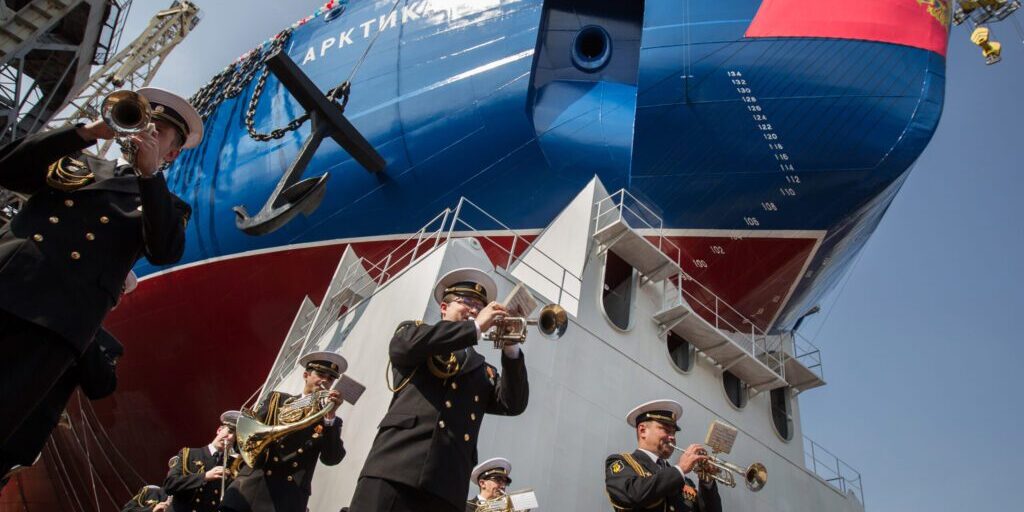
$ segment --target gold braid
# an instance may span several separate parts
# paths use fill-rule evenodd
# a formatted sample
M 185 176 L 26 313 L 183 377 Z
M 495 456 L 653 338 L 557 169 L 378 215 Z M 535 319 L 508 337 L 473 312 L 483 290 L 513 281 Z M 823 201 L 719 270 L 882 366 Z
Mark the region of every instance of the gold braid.
M 52 163 L 48 168 L 46 179 L 47 184 L 51 187 L 65 192 L 69 192 L 90 184 L 94 179 L 94 175 L 92 171 L 88 169 L 85 163 L 70 157 L 63 157 Z M 88 171 L 87 173 L 75 172 L 76 167 L 79 171 L 84 170 Z

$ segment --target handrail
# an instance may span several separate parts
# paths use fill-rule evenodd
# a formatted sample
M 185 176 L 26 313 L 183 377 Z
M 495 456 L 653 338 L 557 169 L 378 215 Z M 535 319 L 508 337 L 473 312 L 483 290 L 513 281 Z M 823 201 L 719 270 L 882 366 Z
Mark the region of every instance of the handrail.
M 798 332 L 790 332 L 793 343 L 793 352 L 792 357 L 800 362 L 806 368 L 823 380 L 823 373 L 820 349 L 804 336 Z
M 860 472 L 820 445 L 805 435 L 804 442 L 805 467 L 843 494 L 852 494 L 857 498 L 861 505 L 864 505 L 863 485 Z

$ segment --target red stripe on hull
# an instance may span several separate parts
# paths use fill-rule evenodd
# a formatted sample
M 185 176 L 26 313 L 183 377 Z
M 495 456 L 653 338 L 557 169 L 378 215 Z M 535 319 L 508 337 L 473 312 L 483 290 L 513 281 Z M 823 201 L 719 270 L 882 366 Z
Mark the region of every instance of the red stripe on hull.
M 768 37 L 813 37 L 863 40 L 899 44 L 928 50 L 946 56 L 951 0 L 768 0 L 764 0 L 746 34 L 749 38 Z

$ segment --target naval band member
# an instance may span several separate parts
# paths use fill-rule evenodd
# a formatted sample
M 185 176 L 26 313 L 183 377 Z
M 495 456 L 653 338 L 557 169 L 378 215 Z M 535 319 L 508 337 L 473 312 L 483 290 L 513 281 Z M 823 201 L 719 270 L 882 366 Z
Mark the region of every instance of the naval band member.
M 690 445 L 673 466 L 668 460 L 674 452 L 675 434 L 680 430 L 677 422 L 682 413 L 682 405 L 672 400 L 657 400 L 637 406 L 627 416 L 627 423 L 636 430 L 638 448 L 634 452 L 609 455 L 605 461 L 606 475 L 606 491 L 615 511 L 721 512 L 723 508 L 715 481 L 700 483 L 700 491 L 691 479 L 685 477 L 699 462 L 708 458 L 697 444 Z
M 318 460 L 328 466 L 338 465 L 346 454 L 341 436 L 342 419 L 336 416 L 336 408 L 320 422 L 290 433 L 271 445 L 260 455 L 255 468 L 243 464 L 235 479 L 225 493 L 222 510 L 233 512 L 304 512 L 311 492 L 311 483 Z M 306 369 L 303 374 L 304 384 L 302 398 L 322 389 L 329 389 L 347 368 L 347 361 L 341 356 L 332 352 L 313 352 L 300 357 L 299 364 Z M 257 407 L 256 418 L 268 425 L 278 425 L 278 414 L 291 402 L 302 397 L 274 391 Z M 331 390 L 328 398 L 338 406 L 341 402 L 339 391 Z
M 116 387 L 116 363 L 123 353 L 123 347 L 113 335 L 101 328 L 98 332 L 95 340 L 72 368 L 63 375 L 26 419 L 4 443 L 0 444 L 0 490 L 18 468 L 26 468 L 34 464 L 58 422 L 72 393 L 79 386 L 89 400 L 99 400 L 112 394 Z
M 170 461 L 168 473 L 163 483 L 163 489 L 174 498 L 171 509 L 176 512 L 212 512 L 218 510 L 221 500 L 222 479 L 231 482 L 232 476 L 230 472 L 231 451 L 234 446 L 235 426 L 239 415 L 239 411 L 226 411 L 220 415 L 220 422 L 213 440 L 206 446 L 194 448 L 183 447 Z M 225 452 L 229 455 L 229 465 L 225 466 Z
M 148 485 L 144 487 L 122 507 L 121 512 L 168 512 L 170 510 L 171 499 L 162 488 L 154 485 Z
M 155 87 L 137 91 L 153 105 L 152 130 L 131 136 L 137 149 L 133 165 L 119 165 L 111 161 L 78 154 L 100 139 L 110 139 L 116 134 L 102 120 L 35 134 L 0 147 L 0 186 L 29 197 L 23 208 L 0 232 L 0 397 L 0 443 L 5 442 L 73 363 L 86 352 L 107 312 L 116 304 L 128 272 L 143 254 L 153 264 L 170 264 L 179 260 L 184 250 L 185 225 L 190 214 L 190 206 L 169 191 L 159 166 L 176 158 L 182 148 L 196 147 L 202 136 L 202 123 L 194 108 L 180 97 Z
M 475 498 L 469 499 L 466 503 L 465 512 L 476 512 L 480 505 L 488 501 L 505 495 L 507 487 L 511 482 L 511 463 L 505 458 L 498 457 L 482 462 L 473 469 L 470 480 L 478 486 L 479 492 Z
M 360 476 L 350 507 L 351 512 L 419 511 L 426 510 L 459 512 L 465 508 L 471 470 L 477 462 L 477 436 L 485 413 L 513 416 L 523 413 L 527 406 L 529 391 L 524 357 L 518 345 L 506 346 L 501 357 L 502 375 L 473 349 L 480 337 L 507 310 L 494 301 L 496 286 L 489 276 L 478 269 L 459 269 L 446 274 L 435 287 L 434 297 L 440 304 L 442 320 L 434 325 L 408 321 L 399 325 L 390 343 L 389 354 L 393 369 L 394 396 L 382 421 Z

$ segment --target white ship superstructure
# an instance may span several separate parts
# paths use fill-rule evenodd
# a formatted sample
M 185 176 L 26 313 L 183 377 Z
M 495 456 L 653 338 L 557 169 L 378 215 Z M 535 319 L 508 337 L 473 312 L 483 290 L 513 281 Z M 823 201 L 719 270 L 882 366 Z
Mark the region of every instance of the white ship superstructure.
M 337 351 L 350 361 L 346 375 L 367 386 L 357 405 L 344 404 L 340 410 L 347 456 L 338 466 L 317 468 L 309 510 L 335 512 L 349 503 L 361 468 L 392 396 L 386 383 L 389 340 L 396 326 L 403 320 L 438 321 L 440 312 L 430 293 L 440 276 L 455 268 L 474 267 L 486 271 L 499 284 L 498 298 L 504 298 L 519 281 L 527 285 L 540 303 L 559 303 L 571 313 L 567 334 L 553 342 L 533 330 L 524 348 L 531 390 L 527 412 L 517 417 L 486 416 L 478 441 L 479 460 L 500 456 L 512 460 L 516 488 L 533 488 L 542 510 L 611 511 L 604 488 L 604 460 L 608 454 L 635 450 L 635 434 L 622 417 L 636 404 L 659 398 L 677 399 L 684 409 L 676 444 L 702 443 L 710 423 L 717 418 L 740 431 L 731 454 L 721 457 L 742 466 L 758 461 L 768 466 L 768 485 L 756 494 L 742 487 L 720 489 L 726 511 L 862 511 L 861 475 L 803 436 L 797 394 L 824 384 L 817 350 L 789 334 L 765 334 L 746 324 L 725 303 L 683 273 L 678 264 L 679 251 L 659 236 L 659 220 L 651 208 L 622 191 L 609 194 L 595 177 L 540 234 L 507 236 L 512 231 L 467 199 L 431 220 L 423 229 L 381 260 L 369 261 L 346 249 L 320 306 L 308 298 L 302 304 L 263 390 L 299 391 L 301 371 L 295 363 L 300 354 L 315 350 Z M 476 349 L 494 364 L 499 360 L 499 352 L 484 342 Z

